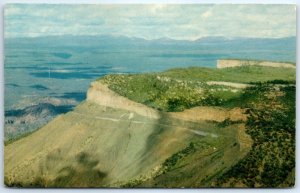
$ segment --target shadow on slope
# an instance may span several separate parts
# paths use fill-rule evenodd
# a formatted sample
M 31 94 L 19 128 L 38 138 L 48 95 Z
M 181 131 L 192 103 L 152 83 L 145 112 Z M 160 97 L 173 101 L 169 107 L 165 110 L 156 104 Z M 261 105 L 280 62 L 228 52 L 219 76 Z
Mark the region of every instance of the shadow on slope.
M 106 173 L 101 171 L 96 168 L 99 162 L 98 160 L 92 159 L 90 155 L 84 152 L 80 152 L 76 157 L 77 165 L 76 167 L 72 166 L 68 166 L 61 169 L 59 173 L 59 176 L 54 180 L 53 185 L 55 187 L 98 187 L 102 184 L 103 180 L 107 175 Z
M 77 163 L 69 166 L 66 166 L 59 170 L 59 174 L 55 179 L 51 180 L 46 177 L 47 170 L 51 170 L 51 167 L 54 167 L 55 161 L 63 161 L 62 155 L 58 154 L 60 152 L 59 150 L 56 152 L 48 155 L 46 159 L 46 163 L 45 167 L 40 166 L 39 170 L 40 176 L 35 177 L 32 181 L 28 183 L 20 182 L 11 182 L 5 177 L 5 185 L 9 187 L 24 187 L 29 188 L 31 187 L 36 188 L 53 187 L 57 188 L 64 187 L 62 188 L 73 187 L 73 188 L 98 187 L 102 185 L 107 174 L 97 169 L 97 165 L 100 164 L 98 160 L 92 158 L 92 156 L 84 152 L 80 152 L 75 158 Z

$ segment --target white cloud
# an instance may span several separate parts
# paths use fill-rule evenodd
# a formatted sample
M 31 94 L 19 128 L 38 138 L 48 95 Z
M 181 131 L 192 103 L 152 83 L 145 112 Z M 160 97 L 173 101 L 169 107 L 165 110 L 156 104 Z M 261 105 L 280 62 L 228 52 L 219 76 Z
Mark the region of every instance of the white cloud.
M 165 4 L 145 5 L 49 5 L 11 4 L 5 7 L 5 37 L 61 35 L 65 34 L 82 35 L 112 34 L 117 35 L 136 36 L 150 39 L 162 37 L 167 37 L 179 39 L 194 39 L 199 37 L 216 35 L 221 36 L 275 37 L 296 36 L 296 12 L 293 5 L 190 5 L 169 5 Z

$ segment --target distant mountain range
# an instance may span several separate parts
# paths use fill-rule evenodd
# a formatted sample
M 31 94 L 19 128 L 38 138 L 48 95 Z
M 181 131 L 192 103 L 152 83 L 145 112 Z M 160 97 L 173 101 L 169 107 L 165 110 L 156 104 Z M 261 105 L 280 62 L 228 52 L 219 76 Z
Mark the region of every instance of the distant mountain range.
M 211 53 L 227 53 L 226 58 L 231 55 L 229 58 L 240 58 L 240 54 L 245 58 L 259 59 L 277 61 L 292 62 L 296 61 L 295 53 L 296 47 L 296 37 L 276 38 L 257 38 L 235 37 L 221 37 L 219 36 L 205 37 L 195 40 L 176 40 L 168 38 L 162 38 L 150 40 L 135 37 L 117 36 L 102 35 L 102 36 L 66 36 L 54 36 L 30 38 L 23 38 L 5 39 L 5 49 L 15 49 L 21 48 L 25 50 L 47 50 L 51 49 L 58 50 L 62 49 L 67 50 L 75 50 L 77 53 L 94 51 L 99 53 L 99 50 L 113 52 L 126 51 L 136 52 L 145 51 L 150 52 L 158 50 L 163 53 L 168 53 L 175 50 L 182 53 L 188 51 Z
M 190 43 L 188 44 L 201 43 L 222 43 L 227 42 L 248 41 L 270 41 L 274 42 L 281 41 L 288 41 L 292 43 L 296 44 L 296 37 L 292 36 L 293 37 L 275 38 L 264 38 L 242 37 L 234 37 L 214 36 L 210 36 L 204 37 L 194 40 L 181 40 L 164 37 L 156 39 L 150 39 L 152 40 L 136 37 L 121 36 L 105 35 L 92 36 L 84 35 L 80 36 L 66 35 L 61 36 L 51 36 L 31 37 L 13 38 L 9 38 L 5 39 L 5 44 L 9 44 L 13 42 L 18 41 L 18 43 L 35 42 L 45 43 L 48 42 L 56 43 L 69 42 L 86 43 L 93 44 L 102 42 L 103 43 L 163 43 L 178 43 L 185 44 Z M 51 41 L 56 40 L 53 42 Z

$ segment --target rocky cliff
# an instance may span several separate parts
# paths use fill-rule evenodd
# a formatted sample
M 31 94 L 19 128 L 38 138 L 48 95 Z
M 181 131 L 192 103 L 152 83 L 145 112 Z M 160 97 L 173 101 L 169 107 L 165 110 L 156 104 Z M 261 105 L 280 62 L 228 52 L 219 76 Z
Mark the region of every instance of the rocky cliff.
M 254 65 L 261 66 L 273 67 L 290 68 L 296 68 L 296 66 L 291 63 L 279 62 L 264 61 L 250 60 L 243 60 L 227 59 L 217 60 L 217 68 L 226 68 L 233 67 Z
M 91 84 L 91 85 L 87 93 L 87 101 L 91 101 L 97 104 L 108 107 L 121 109 L 125 110 L 129 110 L 143 116 L 147 116 L 147 117 L 156 119 L 160 118 L 159 113 L 155 110 L 144 105 L 130 100 L 116 93 L 111 90 L 104 84 L 100 81 L 96 81 Z

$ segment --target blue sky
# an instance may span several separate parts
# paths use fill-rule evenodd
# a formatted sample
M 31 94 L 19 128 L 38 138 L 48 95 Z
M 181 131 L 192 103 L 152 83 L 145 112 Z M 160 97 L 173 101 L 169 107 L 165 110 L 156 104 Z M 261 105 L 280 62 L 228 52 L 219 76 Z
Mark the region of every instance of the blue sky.
M 19 37 L 31 37 L 55 35 L 123 35 L 131 37 L 139 37 L 149 39 L 163 38 L 184 39 L 192 40 L 208 36 L 243 37 L 276 38 L 292 36 L 296 36 L 296 9 L 294 5 L 249 5 L 245 4 L 241 5 L 196 5 L 169 5 L 165 4 L 141 5 L 74 5 L 28 4 L 9 4 L 5 6 L 4 16 L 5 18 L 5 29 L 4 33 L 6 38 Z

